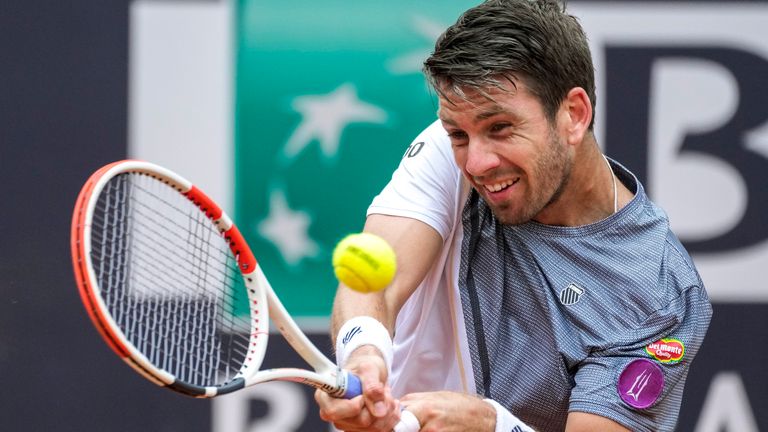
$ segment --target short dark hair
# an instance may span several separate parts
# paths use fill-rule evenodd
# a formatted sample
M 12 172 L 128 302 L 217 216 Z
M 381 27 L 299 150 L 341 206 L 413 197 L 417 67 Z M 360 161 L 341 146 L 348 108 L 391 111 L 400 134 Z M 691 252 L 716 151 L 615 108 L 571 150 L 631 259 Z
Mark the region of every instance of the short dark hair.
M 430 84 L 442 97 L 449 97 L 449 92 L 464 98 L 468 89 L 487 95 L 486 88 L 503 86 L 502 80 L 514 84 L 513 79 L 522 81 L 540 101 L 548 118 L 553 122 L 561 103 L 572 88 L 581 86 L 586 92 L 594 109 L 596 103 L 594 69 L 586 35 L 576 17 L 565 12 L 565 5 L 555 0 L 489 0 L 468 10 L 437 39 L 434 52 L 424 63 L 424 71 Z M 588 128 L 592 129 L 595 116 Z

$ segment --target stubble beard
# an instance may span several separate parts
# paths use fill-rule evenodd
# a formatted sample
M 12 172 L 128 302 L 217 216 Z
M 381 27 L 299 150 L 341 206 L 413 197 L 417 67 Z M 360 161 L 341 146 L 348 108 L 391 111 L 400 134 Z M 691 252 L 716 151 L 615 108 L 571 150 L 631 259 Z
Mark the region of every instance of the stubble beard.
M 565 145 L 559 142 L 554 131 L 550 131 L 546 151 L 539 156 L 533 169 L 533 177 L 539 180 L 539 187 L 534 191 L 527 179 L 524 184 L 527 188 L 524 199 L 520 202 L 505 202 L 494 204 L 489 200 L 485 200 L 488 204 L 497 220 L 504 225 L 520 225 L 535 219 L 537 215 L 550 205 L 558 200 L 568 183 L 572 166 L 572 162 L 565 150 Z

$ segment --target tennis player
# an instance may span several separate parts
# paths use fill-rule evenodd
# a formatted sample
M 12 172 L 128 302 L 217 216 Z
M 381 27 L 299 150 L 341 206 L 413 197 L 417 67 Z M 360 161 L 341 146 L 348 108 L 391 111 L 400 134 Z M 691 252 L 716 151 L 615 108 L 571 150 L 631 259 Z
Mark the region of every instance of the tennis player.
M 417 136 L 388 184 L 369 207 L 365 229 L 389 240 L 397 252 L 399 271 L 392 285 L 382 293 L 364 295 L 342 286 L 338 289 L 331 319 L 339 363 L 361 375 L 365 396 L 347 401 L 316 392 L 321 417 L 344 431 L 391 431 L 404 407 L 416 416 L 423 431 L 673 431 L 677 420 L 687 372 L 703 341 L 712 313 L 707 293 L 689 255 L 671 231 L 665 213 L 650 200 L 636 176 L 618 162 L 603 155 L 593 133 L 595 101 L 594 71 L 586 37 L 579 23 L 555 0 L 491 0 L 470 9 L 438 39 L 434 53 L 425 61 L 425 71 L 439 98 L 438 120 Z

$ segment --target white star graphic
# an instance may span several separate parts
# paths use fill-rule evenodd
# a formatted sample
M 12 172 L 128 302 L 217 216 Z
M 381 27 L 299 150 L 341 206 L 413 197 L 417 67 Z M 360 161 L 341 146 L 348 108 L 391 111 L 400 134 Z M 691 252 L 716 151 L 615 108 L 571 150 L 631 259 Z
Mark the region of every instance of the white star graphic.
M 431 53 L 434 48 L 434 43 L 443 32 L 447 26 L 441 24 L 419 15 L 415 15 L 411 19 L 412 28 L 424 38 L 429 44 L 427 47 L 408 53 L 390 60 L 387 64 L 387 69 L 394 74 L 403 74 L 421 73 L 424 61 Z
M 258 224 L 257 230 L 260 235 L 271 242 L 277 247 L 286 263 L 290 266 L 294 266 L 307 257 L 314 257 L 318 255 L 320 248 L 308 235 L 308 228 L 311 222 L 311 218 L 309 214 L 303 211 L 294 211 L 289 206 L 285 194 L 282 190 L 273 189 L 270 193 L 270 200 L 269 215 Z
M 302 120 L 288 140 L 283 151 L 284 156 L 289 160 L 295 157 L 305 149 L 314 139 L 318 140 L 323 154 L 329 159 L 335 157 L 338 151 L 342 131 L 351 123 L 385 123 L 388 116 L 386 111 L 374 105 L 361 101 L 353 84 L 345 83 L 327 95 L 309 95 L 297 97 L 292 101 L 292 107 L 302 115 Z

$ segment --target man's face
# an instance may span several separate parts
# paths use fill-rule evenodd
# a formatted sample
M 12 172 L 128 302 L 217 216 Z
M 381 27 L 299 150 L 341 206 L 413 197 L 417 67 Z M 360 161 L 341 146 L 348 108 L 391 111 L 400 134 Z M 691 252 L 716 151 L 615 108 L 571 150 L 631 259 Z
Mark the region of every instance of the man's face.
M 489 93 L 492 100 L 477 94 L 469 94 L 465 100 L 455 95 L 450 101 L 441 97 L 438 115 L 450 137 L 456 162 L 465 176 L 488 204 L 501 223 L 514 225 L 524 223 L 536 218 L 539 213 L 558 198 L 567 183 L 572 165 L 572 155 L 558 133 L 557 126 L 549 122 L 538 99 L 530 93 L 522 82 L 517 81 L 517 90 L 510 85 L 504 89 L 492 89 Z

